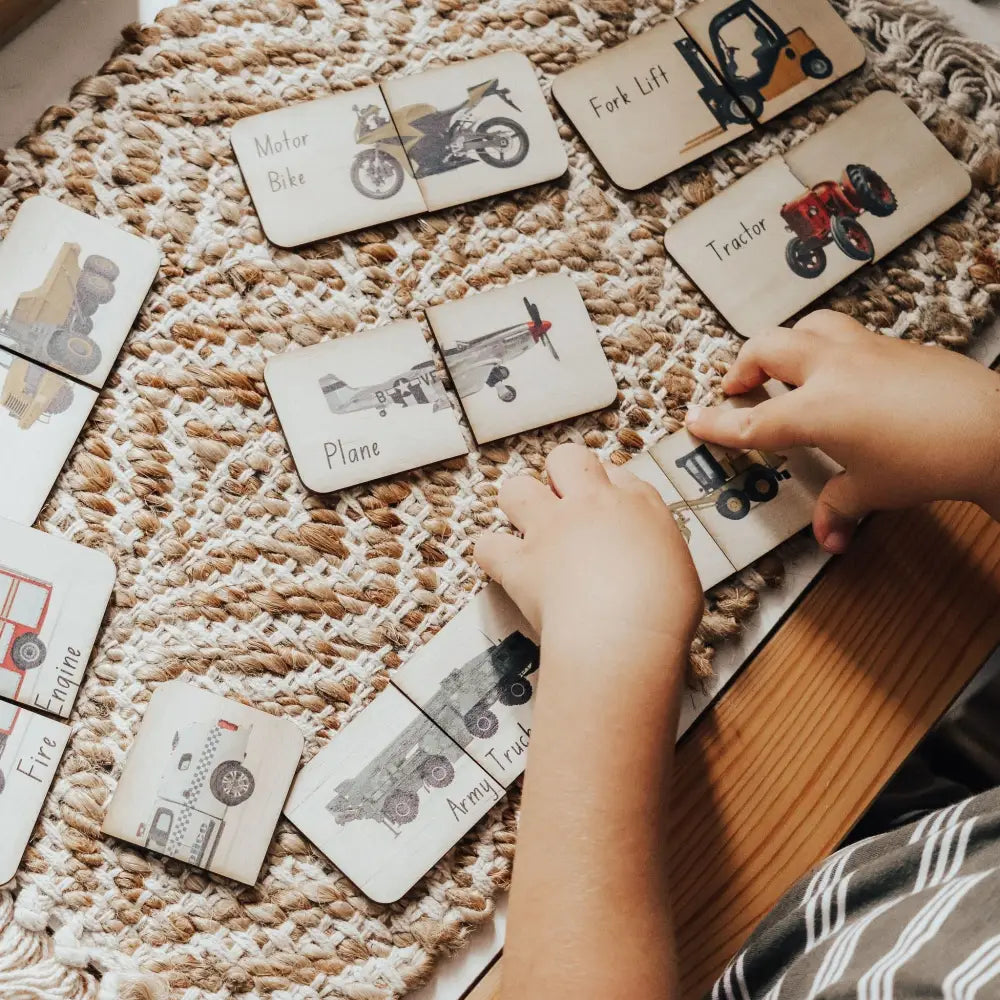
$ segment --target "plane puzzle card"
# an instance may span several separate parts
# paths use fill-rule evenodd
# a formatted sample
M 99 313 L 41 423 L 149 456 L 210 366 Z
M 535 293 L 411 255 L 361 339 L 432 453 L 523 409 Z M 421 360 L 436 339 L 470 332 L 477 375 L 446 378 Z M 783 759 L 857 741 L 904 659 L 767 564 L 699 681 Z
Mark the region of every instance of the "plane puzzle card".
M 477 441 L 481 444 L 607 406 L 617 398 L 617 386 L 584 303 L 574 282 L 565 275 L 553 274 L 428 308 L 427 317 Z
M 491 583 L 465 606 L 429 643 L 415 650 L 392 677 L 392 682 L 503 787 L 508 787 L 523 771 L 530 738 L 534 675 L 539 665 L 539 652 L 533 631 L 508 596 L 497 584 Z
M 67 725 L 17 706 L 0 701 L 0 886 L 14 877 L 23 855 L 62 756 L 70 731 Z
M 404 320 L 309 347 L 284 353 L 267 361 L 264 379 L 303 484 L 313 492 L 326 493 L 467 453 L 464 434 L 435 367 L 435 362 L 418 321 Z
M 389 686 L 298 773 L 284 810 L 286 817 L 370 898 L 382 904 L 400 899 L 505 793 L 500 785 L 398 690 Z
M 157 273 L 162 255 L 158 245 L 48 198 L 35 196 L 23 204 L 0 247 L 0 345 L 48 368 L 67 374 L 100 390 L 106 380 Z
M 0 520 L 0 696 L 64 718 L 70 714 L 115 583 L 115 565 L 104 553 L 4 520 Z
M 303 750 L 303 737 L 295 724 L 176 679 L 160 685 L 150 699 L 102 827 L 103 832 L 122 840 L 250 885 L 255 883 Z

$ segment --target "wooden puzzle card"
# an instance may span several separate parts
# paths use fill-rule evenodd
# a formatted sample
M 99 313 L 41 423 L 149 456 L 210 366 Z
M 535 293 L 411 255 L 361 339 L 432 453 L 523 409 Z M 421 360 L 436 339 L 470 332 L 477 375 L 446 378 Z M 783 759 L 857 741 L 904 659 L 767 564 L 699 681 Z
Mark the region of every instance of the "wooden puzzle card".
M 400 899 L 504 794 L 504 790 L 475 761 L 395 688 L 389 687 L 333 738 L 327 746 L 303 768 L 295 780 L 284 811 L 289 820 L 370 898 L 382 904 Z
M 539 665 L 539 652 L 533 631 L 505 592 L 497 584 L 490 584 L 475 597 L 426 645 L 418 648 L 392 676 L 392 682 L 499 783 L 507 787 L 523 772 L 530 738 L 534 675 Z
M 610 405 L 616 398 L 617 386 L 578 289 L 569 276 L 554 274 L 428 308 L 427 317 L 477 441 L 481 444 Z
M 0 454 L 3 458 L 4 472 L 0 477 L 0 517 L 28 525 L 36 519 L 98 397 L 96 391 L 0 348 Z
M 176 679 L 159 686 L 150 699 L 102 827 L 103 833 L 247 884 L 255 883 L 301 755 L 304 739 L 295 724 Z
M 669 20 L 557 76 L 553 83 L 553 94 L 612 181 L 624 189 L 635 190 L 752 130 L 750 117 L 741 101 L 727 90 L 677 20 Z
M 270 359 L 265 368 L 265 381 L 302 482 L 313 492 L 325 493 L 467 453 L 463 432 L 435 367 L 434 359 L 418 321 L 404 320 L 298 350 L 290 351 Z
M 381 85 L 398 134 L 397 142 L 405 152 L 428 209 L 433 211 L 559 177 L 567 168 L 567 156 L 530 61 L 520 52 L 506 51 L 416 74 L 392 78 Z
M 58 716 L 69 716 L 114 586 L 115 565 L 105 554 L 0 518 L 0 696 Z
M 290 247 L 424 211 L 427 207 L 411 171 L 379 86 L 371 86 L 243 119 L 232 128 L 231 142 L 264 232 L 275 245 Z
M 46 197 L 33 197 L 23 204 L 0 247 L 0 346 L 100 389 L 106 380 L 157 273 L 161 257 L 159 246 Z
M 704 0 L 685 10 L 678 19 L 703 57 L 721 77 L 728 91 L 738 97 L 748 113 L 760 122 L 768 120 L 865 63 L 864 46 L 826 0 L 713 0 Z
M 69 726 L 23 708 L 0 701 L 0 886 L 14 877 L 23 855 L 62 756 L 70 731 Z

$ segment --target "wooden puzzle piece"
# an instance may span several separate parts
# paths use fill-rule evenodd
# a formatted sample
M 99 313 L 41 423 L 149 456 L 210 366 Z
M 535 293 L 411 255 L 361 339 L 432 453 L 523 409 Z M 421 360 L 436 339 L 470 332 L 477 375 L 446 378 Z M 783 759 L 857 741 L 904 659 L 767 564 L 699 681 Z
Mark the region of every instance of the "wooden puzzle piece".
M 102 827 L 103 833 L 247 884 L 255 883 L 301 755 L 304 739 L 295 724 L 176 679 L 156 688 L 146 709 Z
M 298 773 L 284 810 L 286 817 L 370 898 L 382 904 L 400 899 L 504 794 L 504 790 L 461 747 L 396 689 L 389 686 Z
M 495 780 L 507 788 L 523 771 L 529 742 L 535 675 L 539 665 L 539 652 L 533 630 L 501 587 L 491 583 L 468 603 L 428 644 L 417 649 L 392 676 L 392 682 Z
M 46 197 L 32 197 L 23 204 L 0 247 L 0 347 L 99 389 L 105 382 L 158 271 L 161 258 L 159 246 Z
M 0 700 L 0 885 L 13 879 L 23 855 L 62 756 L 70 731 L 68 725 Z
M 379 86 L 370 86 L 242 119 L 232 129 L 231 142 L 262 226 L 270 241 L 286 248 L 425 211 L 427 207 L 412 173 Z
M 404 151 L 428 209 L 433 211 L 559 177 L 567 170 L 568 159 L 531 63 L 523 53 L 505 51 L 420 73 L 392 78 L 381 86 L 395 125 L 394 149 Z
M 610 405 L 617 397 L 617 386 L 575 282 L 565 275 L 553 274 L 428 308 L 427 317 L 475 437 L 481 444 Z
M 38 515 L 98 397 L 97 392 L 0 348 L 0 451 L 5 469 L 0 477 L 0 517 L 26 525 L 31 524 Z
M 115 564 L 103 553 L 0 518 L 0 696 L 57 716 L 68 717 L 73 705 L 114 586 Z
M 263 376 L 303 484 L 312 491 L 326 493 L 467 453 L 464 435 L 435 366 L 435 362 L 418 321 L 404 320 L 280 355 L 269 360 Z
M 750 116 L 763 123 L 864 64 L 864 45 L 826 0 L 704 0 L 683 11 L 677 18 L 697 49 L 724 83 L 727 91 L 737 96 Z
M 552 93 L 613 182 L 626 190 L 638 189 L 752 130 L 751 118 L 740 99 L 730 92 L 677 21 L 671 19 L 557 76 L 553 83 Z

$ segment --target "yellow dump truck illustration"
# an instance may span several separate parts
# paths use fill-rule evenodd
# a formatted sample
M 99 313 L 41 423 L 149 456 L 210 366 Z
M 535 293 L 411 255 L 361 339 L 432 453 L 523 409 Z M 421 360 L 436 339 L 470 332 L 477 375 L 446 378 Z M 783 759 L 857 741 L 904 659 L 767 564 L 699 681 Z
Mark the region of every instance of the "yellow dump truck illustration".
M 767 503 L 778 495 L 780 483 L 792 477 L 784 467 L 788 459 L 784 456 L 757 450 L 733 452 L 714 445 L 702 444 L 675 461 L 676 466 L 693 478 L 703 493 L 702 497 L 688 504 L 694 510 L 707 506 L 714 506 L 720 515 L 731 520 L 740 520 L 749 513 L 754 503 Z

